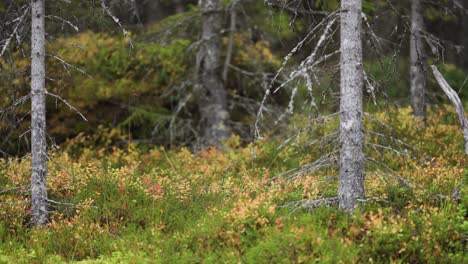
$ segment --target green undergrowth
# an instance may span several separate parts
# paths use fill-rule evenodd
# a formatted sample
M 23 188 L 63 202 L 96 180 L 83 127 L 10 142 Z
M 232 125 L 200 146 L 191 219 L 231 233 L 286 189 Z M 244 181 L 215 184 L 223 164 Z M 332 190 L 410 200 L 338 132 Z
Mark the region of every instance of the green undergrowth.
M 279 153 L 278 148 L 281 139 L 266 138 L 256 146 L 241 147 L 236 136 L 226 142 L 226 149 L 222 152 L 210 149 L 194 154 L 185 149 L 167 150 L 161 147 L 143 148 L 133 144 L 126 148 L 92 147 L 82 143 L 82 138 L 72 140 L 50 155 L 48 183 L 51 214 L 51 223 L 44 228 L 29 228 L 30 218 L 28 185 L 31 160 L 1 160 L 0 180 L 2 189 L 21 187 L 0 193 L 0 263 L 59 263 L 72 262 L 95 263 L 466 263 L 467 206 L 466 189 L 468 179 L 467 158 L 463 154 L 462 136 L 452 109 L 430 111 L 426 126 L 415 121 L 407 108 L 376 114 L 375 119 L 388 124 L 392 129 L 381 127 L 380 123 L 368 121 L 366 128 L 400 137 L 426 155 L 413 160 L 383 151 L 378 155 L 368 149 L 368 155 L 380 159 L 409 181 L 411 189 L 377 175 L 378 168 L 368 167 L 370 173 L 366 179 L 366 192 L 368 197 L 378 197 L 386 201 L 368 201 L 350 215 L 332 207 L 324 207 L 311 211 L 282 207 L 293 201 L 333 196 L 336 192 L 336 180 L 329 177 L 330 171 L 301 174 L 298 178 L 288 181 L 280 177 L 272 180 L 279 173 L 308 163 L 317 158 L 321 148 L 314 146 L 295 155 L 295 147 L 287 147 Z M 308 135 L 309 139 L 331 132 L 337 126 L 335 121 Z M 305 136 L 297 139 L 299 145 L 306 141 Z M 298 116 L 296 123 L 308 123 Z M 369 137 L 368 142 L 383 143 Z
M 107 129 L 117 128 L 125 130 L 134 139 L 146 139 L 151 138 L 153 142 L 169 145 L 166 139 L 170 137 L 179 145 L 193 138 L 192 128 L 197 126 L 198 122 L 196 92 L 194 88 L 196 81 L 196 53 L 199 46 L 195 37 L 198 23 L 197 16 L 189 12 L 157 23 L 138 33 L 129 33 L 128 37 L 102 32 L 86 31 L 54 39 L 48 42 L 46 48 L 49 55 L 46 59 L 48 80 L 46 84 L 48 92 L 54 94 L 47 97 L 48 132 L 56 142 L 61 143 L 82 133 L 94 134 L 98 126 Z M 0 120 L 0 134 L 11 135 L 12 139 L 2 144 L 2 150 L 10 154 L 20 155 L 26 153 L 27 145 L 15 139 L 29 128 L 29 99 L 20 104 L 15 104 L 16 100 L 28 94 L 30 90 L 30 59 L 23 55 L 29 52 L 29 48 L 26 44 L 22 49 L 11 49 L 8 59 L 0 58 L 0 86 L 9 87 L 8 95 L 0 98 L 2 109 L 14 104 L 11 112 L 19 116 L 27 116 L 15 126 L 10 125 L 14 117 Z M 268 41 L 264 40 L 253 41 L 250 32 L 241 31 L 234 36 L 231 64 L 245 71 L 254 72 L 273 72 L 281 63 L 272 50 Z M 231 69 L 226 87 L 230 96 L 241 96 L 259 101 L 264 92 L 260 85 L 261 80 L 253 80 Z M 250 121 L 244 109 L 236 105 L 231 116 L 245 125 L 246 121 Z M 228 44 L 229 36 L 225 33 L 222 37 L 223 51 Z M 182 27 L 170 27 L 178 20 Z M 153 135 L 156 126 L 158 130 L 158 136 Z M 78 111 L 88 120 L 82 119 Z

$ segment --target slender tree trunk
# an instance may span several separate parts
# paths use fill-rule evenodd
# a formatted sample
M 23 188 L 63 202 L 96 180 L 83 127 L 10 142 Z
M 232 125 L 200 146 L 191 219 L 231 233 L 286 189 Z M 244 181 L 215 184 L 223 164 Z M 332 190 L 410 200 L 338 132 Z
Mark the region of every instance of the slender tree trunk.
M 47 194 L 46 184 L 47 166 L 46 127 L 45 90 L 45 0 L 32 0 L 32 21 L 31 44 L 31 57 L 32 61 L 31 66 L 31 141 L 32 167 L 31 188 L 32 210 L 32 225 L 39 226 L 45 225 L 48 221 Z
M 202 18 L 202 41 L 201 46 L 197 54 L 197 67 L 199 83 L 199 87 L 197 95 L 199 102 L 199 108 L 203 133 L 203 140 L 205 145 L 211 145 L 220 147 L 222 142 L 228 138 L 230 134 L 230 130 L 227 124 L 229 118 L 229 114 L 227 108 L 227 95 L 222 78 L 221 38 L 220 34 L 223 26 L 222 19 L 221 0 L 201 0 Z
M 236 2 L 234 2 L 231 8 L 230 13 L 230 24 L 229 35 L 229 39 L 226 51 L 226 57 L 222 74 L 222 78 L 225 83 L 226 83 L 228 75 L 229 70 L 229 66 L 231 62 L 233 48 L 234 42 L 234 37 L 236 29 L 236 14 L 237 16 L 236 7 Z
M 363 121 L 363 78 L 362 45 L 361 37 L 362 25 L 361 16 L 362 8 L 362 4 L 361 0 L 341 0 L 341 88 L 340 109 L 341 113 L 340 120 L 340 181 L 338 193 L 339 205 L 340 209 L 348 211 L 352 211 L 358 204 L 358 199 L 364 198 L 364 166 L 365 158 L 363 150 L 364 144 Z
M 464 0 L 464 4 L 463 21 L 463 32 L 462 30 L 463 38 L 463 58 L 462 63 L 463 61 L 463 66 L 464 70 L 468 72 L 468 0 Z
M 421 0 L 412 0 L 411 5 L 411 25 L 410 48 L 410 57 L 411 67 L 410 71 L 411 93 L 411 98 L 413 110 L 413 114 L 418 117 L 424 119 L 425 115 L 425 84 L 426 82 L 424 65 L 425 61 L 424 44 L 422 33 L 424 25 Z

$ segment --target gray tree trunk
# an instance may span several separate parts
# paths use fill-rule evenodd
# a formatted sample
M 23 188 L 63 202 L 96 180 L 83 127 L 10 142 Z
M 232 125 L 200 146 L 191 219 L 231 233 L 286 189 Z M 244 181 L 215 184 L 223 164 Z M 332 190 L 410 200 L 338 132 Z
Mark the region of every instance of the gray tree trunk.
M 424 119 L 425 115 L 425 86 L 426 82 L 424 65 L 425 61 L 424 43 L 422 35 L 424 24 L 421 0 L 412 0 L 411 5 L 411 24 L 410 47 L 410 59 L 411 67 L 410 72 L 411 98 L 413 110 L 413 114 L 418 117 Z
M 231 8 L 230 15 L 230 20 L 229 39 L 228 44 L 226 50 L 226 57 L 222 74 L 222 78 L 225 83 L 226 83 L 228 75 L 229 67 L 229 66 L 231 62 L 232 54 L 234 42 L 234 37 L 236 29 L 236 19 L 237 13 L 235 5 L 236 5 L 236 2 L 234 2 Z
M 46 186 L 47 162 L 46 131 L 45 87 L 45 0 L 32 0 L 32 20 L 31 43 L 31 107 L 31 144 L 32 166 L 31 188 L 32 210 L 32 225 L 39 226 L 45 225 L 48 221 L 47 192 Z
M 463 38 L 463 63 L 463 67 L 465 71 L 468 71 L 468 0 L 464 0 L 464 4 L 463 23 L 463 32 L 462 30 Z
M 364 198 L 364 166 L 365 158 L 363 150 L 364 144 L 363 119 L 363 74 L 362 51 L 362 42 L 361 38 L 362 24 L 361 16 L 362 4 L 361 0 L 341 0 L 341 88 L 340 109 L 341 113 L 340 118 L 340 180 L 338 193 L 339 205 L 340 209 L 347 211 L 352 211 L 358 204 L 358 199 Z
M 200 48 L 197 54 L 197 70 L 199 86 L 197 93 L 202 129 L 203 144 L 220 147 L 222 142 L 230 136 L 230 129 L 227 124 L 229 118 L 229 114 L 227 108 L 227 95 L 222 78 L 221 38 L 220 34 L 223 26 L 223 20 L 221 6 L 221 0 L 200 0 L 202 12 L 202 40 Z

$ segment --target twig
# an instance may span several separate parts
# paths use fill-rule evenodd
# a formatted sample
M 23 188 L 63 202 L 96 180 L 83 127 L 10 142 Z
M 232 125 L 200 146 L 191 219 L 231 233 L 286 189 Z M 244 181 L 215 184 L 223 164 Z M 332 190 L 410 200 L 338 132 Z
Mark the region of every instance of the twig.
M 19 21 L 16 25 L 12 33 L 6 40 L 4 45 L 0 53 L 0 57 L 2 57 L 4 54 L 11 41 L 12 37 L 17 35 L 17 30 L 18 32 L 19 27 L 28 13 L 30 9 L 31 5 L 28 5 L 21 17 L 20 16 Z
M 333 151 L 310 163 L 305 165 L 298 168 L 292 169 L 281 173 L 269 179 L 269 181 L 275 180 L 281 177 L 287 180 L 292 180 L 298 177 L 302 174 L 307 173 L 313 173 L 322 169 L 327 168 L 333 167 L 337 163 L 337 159 L 336 155 L 340 151 Z
M 69 108 L 75 111 L 83 120 L 87 122 L 88 121 L 84 115 L 74 107 L 70 104 L 64 99 L 58 95 L 51 93 L 47 91 L 45 93 L 61 101 L 66 104 Z
M 61 62 L 64 67 L 67 71 L 69 74 L 68 69 L 68 68 L 72 68 L 85 75 L 88 77 L 92 78 L 93 77 L 80 68 L 76 66 L 65 61 L 65 60 L 60 57 L 56 55 L 50 55 L 54 58 L 60 62 Z
M 409 148 L 410 149 L 415 152 L 419 152 L 419 150 L 415 147 L 406 143 L 403 141 L 397 138 L 386 135 L 376 132 L 368 130 L 366 130 L 365 133 L 371 135 L 377 136 L 391 141 L 392 142 L 396 143 Z M 426 158 L 428 158 L 427 156 Z
M 105 1 L 106 0 L 101 0 L 101 6 L 107 15 L 112 18 L 112 19 L 121 29 L 123 33 L 124 37 L 128 38 L 129 39 L 129 43 L 132 49 L 134 48 L 134 46 L 131 40 L 128 35 L 129 35 L 128 31 L 124 28 L 120 21 L 117 17 L 113 15 L 109 7 L 106 6 Z
M 79 32 L 79 28 L 71 22 L 60 17 L 52 15 L 47 15 L 46 18 L 49 18 L 56 19 L 63 22 L 64 23 L 68 24 L 71 27 L 77 32 Z
M 47 200 L 48 202 L 52 204 L 58 205 L 69 206 L 76 207 L 80 207 L 80 206 L 84 207 L 85 205 L 69 203 L 65 202 L 59 202 L 54 200 L 48 199 Z M 97 209 L 100 207 L 96 206 L 90 206 L 88 207 Z
M 21 104 L 23 104 L 30 98 L 30 94 L 28 94 L 18 99 L 14 102 L 8 107 L 2 110 L 0 110 L 0 116 L 4 114 L 6 112 L 12 109 Z
M 313 120 L 305 127 L 300 130 L 295 134 L 292 136 L 288 138 L 281 144 L 277 148 L 277 149 L 281 149 L 285 147 L 290 141 L 298 137 L 302 134 L 308 131 L 314 126 L 318 124 L 327 124 L 333 116 L 334 117 L 340 114 L 340 112 L 338 112 L 325 116 L 323 116 L 314 120 Z
M 385 203 L 389 203 L 390 202 L 385 199 L 378 197 L 368 197 L 370 198 L 358 199 L 357 200 L 358 202 L 365 203 L 369 202 L 374 201 Z
M 366 161 L 367 160 L 375 164 L 384 168 L 393 173 L 394 174 L 389 174 L 391 175 L 397 179 L 407 188 L 411 190 L 413 190 L 412 189 L 409 182 L 395 171 L 387 165 L 384 163 L 374 159 L 370 157 L 366 157 Z
M 396 153 L 399 156 L 404 156 L 411 159 L 416 160 L 416 158 L 408 154 L 408 153 L 405 149 L 405 152 L 402 152 L 395 149 L 390 146 L 386 146 L 374 143 L 367 143 L 365 144 L 374 148 L 374 149 L 377 148 L 383 149 L 392 152 Z
M 327 197 L 329 198 L 309 199 L 305 199 L 297 201 L 294 201 L 282 206 L 278 206 L 278 208 L 288 208 L 292 209 L 291 214 L 299 210 L 303 209 L 307 209 L 311 211 L 317 208 L 322 207 L 327 207 L 334 206 L 338 205 L 338 197 Z
M 0 193 L 1 194 L 11 191 L 23 189 L 27 187 L 28 186 L 24 185 L 22 186 L 16 187 L 12 187 L 7 189 L 1 190 Z

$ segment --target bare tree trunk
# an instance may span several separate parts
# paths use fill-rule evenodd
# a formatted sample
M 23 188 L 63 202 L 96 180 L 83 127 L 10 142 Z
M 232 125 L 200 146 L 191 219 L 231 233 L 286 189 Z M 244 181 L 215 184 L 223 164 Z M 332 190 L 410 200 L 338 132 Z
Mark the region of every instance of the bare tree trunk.
M 412 0 L 411 5 L 411 25 L 410 48 L 410 57 L 411 67 L 410 71 L 411 95 L 412 106 L 414 115 L 423 119 L 425 118 L 425 86 L 426 82 L 424 65 L 425 61 L 425 54 L 422 33 L 424 25 L 421 0 Z
M 197 54 L 197 72 L 200 86 L 197 92 L 204 144 L 220 147 L 222 142 L 228 138 L 230 134 L 230 130 L 226 123 L 230 117 L 227 108 L 227 95 L 221 75 L 222 70 L 221 51 L 221 35 L 222 26 L 221 0 L 201 0 L 202 18 L 202 42 L 199 50 Z
M 358 204 L 358 199 L 364 198 L 364 166 L 365 158 L 363 150 L 364 144 L 363 121 L 363 78 L 362 45 L 361 37 L 362 25 L 361 16 L 362 8 L 362 4 L 361 0 L 341 0 L 341 94 L 340 109 L 341 113 L 340 120 L 340 181 L 338 193 L 339 205 L 340 209 L 348 211 L 352 211 Z
M 236 29 L 236 13 L 237 15 L 236 8 L 236 3 L 235 1 L 231 7 L 230 14 L 230 21 L 229 38 L 228 45 L 226 51 L 226 57 L 222 74 L 222 78 L 225 83 L 226 83 L 228 75 L 229 67 L 231 61 L 233 49 L 234 40 L 234 36 Z
M 32 20 L 31 43 L 31 57 L 32 61 L 31 66 L 31 138 L 32 170 L 31 185 L 32 213 L 32 225 L 39 226 L 45 225 L 48 221 L 47 194 L 46 184 L 47 166 L 46 127 L 45 90 L 45 0 L 32 0 Z
M 465 71 L 468 71 L 468 0 L 464 0 L 463 20 L 463 32 L 462 30 L 463 38 L 463 58 L 462 63 L 463 61 L 463 67 Z

